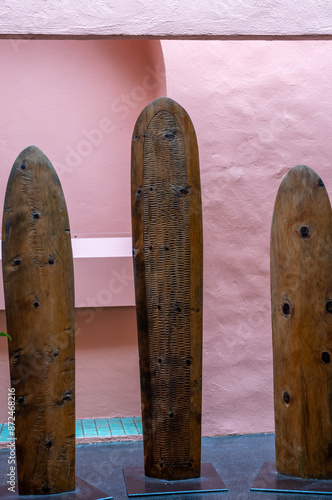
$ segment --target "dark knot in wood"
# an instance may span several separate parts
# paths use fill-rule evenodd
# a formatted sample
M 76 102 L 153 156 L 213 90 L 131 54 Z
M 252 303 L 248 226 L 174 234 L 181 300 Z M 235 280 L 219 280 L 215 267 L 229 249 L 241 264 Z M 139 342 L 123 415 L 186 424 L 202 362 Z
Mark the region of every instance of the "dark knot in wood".
M 332 301 L 328 301 L 326 304 L 326 311 L 330 313 L 332 313 Z
M 283 394 L 283 398 L 284 402 L 288 405 L 290 401 L 290 395 L 286 390 Z
M 283 315 L 288 316 L 289 316 L 290 312 L 291 312 L 291 308 L 289 303 L 285 302 L 282 306 L 282 311 Z
M 307 226 L 302 226 L 300 229 L 300 234 L 301 238 L 305 239 L 309 238 L 310 234 L 309 227 Z
M 326 364 L 330 363 L 330 354 L 326 351 L 324 351 L 321 356 L 322 361 L 325 365 Z
M 66 391 L 63 397 L 63 401 L 71 401 L 72 399 L 72 391 Z

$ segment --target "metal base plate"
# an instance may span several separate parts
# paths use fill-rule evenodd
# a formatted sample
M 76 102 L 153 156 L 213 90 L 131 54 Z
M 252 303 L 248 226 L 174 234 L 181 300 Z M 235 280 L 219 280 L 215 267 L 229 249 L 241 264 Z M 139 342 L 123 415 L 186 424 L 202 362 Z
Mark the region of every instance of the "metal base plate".
M 97 488 L 76 476 L 75 479 L 75 490 L 73 491 L 55 494 L 39 495 L 19 495 L 17 484 L 15 488 L 15 493 L 8 490 L 9 485 L 0 486 L 0 498 L 3 500 L 42 500 L 44 499 L 53 500 L 108 500 L 114 497 L 109 496 Z
M 265 462 L 258 474 L 250 491 L 266 491 L 282 493 L 303 493 L 332 495 L 332 480 L 310 479 L 304 479 L 282 475 L 277 473 L 275 463 Z
M 226 491 L 228 490 L 211 463 L 201 464 L 201 477 L 194 479 L 168 481 L 161 479 L 156 479 L 145 476 L 144 471 L 144 467 L 128 467 L 123 469 L 124 478 L 126 483 L 127 493 L 129 497 L 136 496 L 163 495 L 168 494 L 189 493 L 218 491 Z

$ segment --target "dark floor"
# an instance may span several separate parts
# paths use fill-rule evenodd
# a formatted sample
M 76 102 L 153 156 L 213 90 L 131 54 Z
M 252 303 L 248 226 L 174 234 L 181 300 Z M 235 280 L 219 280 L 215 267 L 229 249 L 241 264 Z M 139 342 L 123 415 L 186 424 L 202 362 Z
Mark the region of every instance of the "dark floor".
M 285 494 L 258 492 L 250 492 L 250 488 L 264 461 L 274 462 L 274 435 L 260 435 L 225 437 L 202 438 L 202 462 L 211 462 L 224 482 L 229 491 L 217 493 L 169 495 L 160 498 L 167 500 L 181 499 L 186 500 L 207 500 L 274 500 L 323 499 L 322 495 L 298 494 Z M 118 500 L 128 499 L 122 471 L 122 467 L 143 466 L 143 446 L 142 441 L 130 441 L 128 442 L 120 442 L 78 445 L 76 455 L 76 475 Z M 8 450 L 0 450 L 0 476 L 1 484 L 5 484 L 5 475 L 7 470 Z

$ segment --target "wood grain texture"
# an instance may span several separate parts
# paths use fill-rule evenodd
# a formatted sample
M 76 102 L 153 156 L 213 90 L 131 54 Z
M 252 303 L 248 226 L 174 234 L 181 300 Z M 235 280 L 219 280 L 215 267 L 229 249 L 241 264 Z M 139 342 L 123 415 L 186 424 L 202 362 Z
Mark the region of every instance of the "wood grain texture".
M 16 392 L 16 427 L 15 431 L 19 493 L 27 495 L 65 492 L 75 489 L 75 415 L 74 380 L 75 376 L 74 355 L 74 288 L 71 240 L 68 217 L 65 200 L 57 174 L 48 159 L 38 148 L 31 146 L 20 153 L 13 166 L 9 179 L 5 198 L 2 231 L 2 258 L 7 328 L 12 340 L 9 345 L 11 383 Z
M 142 112 L 135 125 L 132 142 L 132 210 L 134 273 L 139 347 L 145 469 L 146 476 L 171 480 L 200 477 L 201 442 L 202 338 L 202 292 L 203 288 L 202 235 L 202 218 L 198 150 L 195 132 L 189 116 L 180 105 L 168 98 L 160 98 L 149 104 Z
M 288 173 L 280 185 L 275 204 L 271 232 L 271 290 L 272 312 L 276 449 L 276 465 L 278 473 L 305 478 L 332 478 L 332 366 L 330 360 L 332 348 L 332 219 L 329 197 L 322 181 L 314 171 L 305 166 L 297 166 Z

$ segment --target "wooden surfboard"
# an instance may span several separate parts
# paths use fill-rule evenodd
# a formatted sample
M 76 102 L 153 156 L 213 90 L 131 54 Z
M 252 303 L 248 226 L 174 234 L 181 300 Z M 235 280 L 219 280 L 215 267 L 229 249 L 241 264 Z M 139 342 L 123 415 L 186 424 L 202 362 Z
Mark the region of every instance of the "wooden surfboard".
M 135 125 L 132 141 L 132 189 L 131 193 L 132 203 L 133 254 L 139 351 L 145 470 L 147 476 L 172 480 L 200 477 L 201 425 L 202 343 L 202 219 L 198 150 L 195 132 L 189 116 L 179 104 L 168 98 L 159 98 L 152 102 L 142 111 Z
M 74 391 L 75 363 L 74 344 L 75 336 L 73 263 L 68 215 L 64 195 L 57 175 L 49 160 L 38 148 L 31 146 L 21 152 L 13 165 L 9 179 L 5 198 L 2 231 L 2 258 L 7 330 L 12 339 L 9 346 L 11 384 L 16 396 L 15 430 L 19 495 L 51 494 L 75 490 L 75 412 Z
M 274 389 L 276 448 L 276 466 L 278 472 L 287 475 L 306 478 L 332 479 L 332 366 L 331 362 L 332 344 L 332 219 L 330 201 L 322 180 L 311 168 L 301 165 L 292 169 L 282 181 L 276 199 L 271 231 L 271 285 L 274 379 Z

